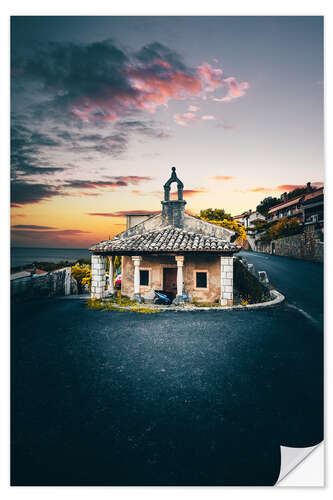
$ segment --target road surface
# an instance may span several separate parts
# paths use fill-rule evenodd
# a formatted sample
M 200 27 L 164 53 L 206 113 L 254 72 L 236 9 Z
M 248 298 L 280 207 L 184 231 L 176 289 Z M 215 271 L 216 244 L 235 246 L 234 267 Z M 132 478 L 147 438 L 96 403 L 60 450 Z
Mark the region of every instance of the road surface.
M 247 311 L 174 312 L 149 315 L 130 313 L 89 311 L 82 300 L 51 299 L 15 306 L 12 315 L 12 461 L 11 481 L 13 485 L 274 485 L 280 469 L 280 446 L 312 446 L 322 440 L 322 265 L 261 254 L 247 253 L 247 258 L 261 270 L 266 270 L 272 283 L 286 296 L 286 303 L 275 308 Z

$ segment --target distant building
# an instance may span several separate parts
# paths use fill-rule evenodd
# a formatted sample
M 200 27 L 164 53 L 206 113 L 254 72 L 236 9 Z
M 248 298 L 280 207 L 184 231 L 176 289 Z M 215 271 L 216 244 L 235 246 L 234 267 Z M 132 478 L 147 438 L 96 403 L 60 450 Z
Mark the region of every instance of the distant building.
M 290 218 L 295 217 L 302 223 L 306 225 L 319 223 L 323 225 L 324 217 L 324 189 L 323 187 L 313 190 L 309 181 L 307 184 L 307 192 L 288 200 L 287 193 L 282 194 L 283 201 L 277 205 L 269 209 L 268 213 L 267 222 L 272 222 L 277 221 L 281 218 Z
M 278 221 L 281 218 L 289 218 L 294 217 L 298 218 L 303 223 L 303 212 L 301 204 L 304 195 L 298 196 L 290 200 L 287 199 L 287 193 L 283 193 L 284 200 L 280 203 L 269 209 L 267 219 L 268 222 Z
M 246 228 L 254 228 L 256 222 L 265 222 L 266 218 L 263 215 L 256 211 L 254 212 L 253 213 L 251 209 L 249 211 L 242 213 L 244 214 L 234 216 L 233 219 L 241 224 Z
M 321 241 L 323 241 L 324 217 L 324 189 L 323 187 L 311 193 L 306 194 L 302 202 L 303 213 L 303 217 L 305 229 L 309 231 L 313 231 L 318 230 L 321 234 Z

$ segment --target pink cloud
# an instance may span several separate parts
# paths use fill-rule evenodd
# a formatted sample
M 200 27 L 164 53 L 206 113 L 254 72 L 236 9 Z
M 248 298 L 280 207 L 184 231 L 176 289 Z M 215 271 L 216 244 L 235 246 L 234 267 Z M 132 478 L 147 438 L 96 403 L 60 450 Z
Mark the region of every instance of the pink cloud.
M 205 90 L 209 92 L 213 92 L 217 87 L 223 86 L 223 71 L 220 69 L 213 69 L 209 63 L 205 63 L 199 66 L 197 71 L 201 79 L 206 85 Z
M 201 189 L 185 190 L 183 192 L 184 197 L 186 197 L 195 196 L 195 195 L 207 193 L 207 190 L 200 188 Z M 173 199 L 177 199 L 177 195 L 178 196 L 176 192 L 172 192 L 171 194 L 170 192 L 170 198 Z
M 231 77 L 224 79 L 224 84 L 227 88 L 227 95 L 222 98 L 213 98 L 214 101 L 221 102 L 229 102 L 240 97 L 244 96 L 246 92 L 245 92 L 249 87 L 249 86 L 248 82 L 244 82 L 238 83 L 234 77 Z
M 291 185 L 288 184 L 284 185 L 280 185 L 276 187 L 276 190 L 281 191 L 292 191 L 298 188 L 305 188 L 306 186 L 305 184 L 301 185 L 302 184 L 295 185 Z M 323 187 L 324 183 L 319 181 L 317 182 L 313 182 L 311 183 L 312 187 L 319 188 Z
M 281 185 L 277 186 L 276 190 L 281 191 L 292 191 L 298 188 L 303 188 L 306 186 L 304 185 L 291 185 L 287 184 L 285 185 Z
M 211 177 L 211 179 L 216 180 L 221 180 L 226 181 L 230 180 L 234 178 L 233 176 L 222 176 L 219 175 Z
M 72 104 L 72 112 L 74 117 L 82 121 L 88 122 L 100 120 L 105 121 L 113 121 L 133 111 L 140 110 L 144 110 L 150 113 L 154 113 L 157 107 L 161 105 L 167 105 L 167 102 L 171 99 L 179 100 L 191 96 L 199 95 L 203 89 L 203 85 L 199 77 L 173 68 L 168 62 L 160 60 L 154 60 L 153 64 L 143 65 L 130 65 L 124 71 L 124 76 L 128 82 L 128 88 L 121 88 L 116 94 L 113 88 L 105 88 L 101 97 L 97 96 L 82 96 L 76 102 Z M 153 65 L 161 66 L 161 71 L 153 71 Z
M 180 114 L 174 114 L 174 121 L 179 125 L 183 126 L 187 126 L 190 122 L 195 120 L 196 119 L 196 115 L 194 113 L 186 112 L 188 113 Z
M 192 97 L 199 97 L 203 100 L 207 99 L 206 92 L 212 92 L 221 87 L 227 88 L 227 94 L 222 98 L 213 98 L 217 101 L 227 102 L 245 95 L 248 85 L 247 81 L 238 84 L 234 77 L 224 78 L 222 69 L 212 68 L 210 64 L 204 63 L 197 68 L 196 73 L 176 68 L 169 63 L 160 59 L 155 59 L 151 64 L 131 63 L 121 72 L 129 85 L 119 88 L 116 92 L 114 88 L 105 87 L 100 95 L 82 96 L 72 103 L 71 108 L 74 117 L 84 122 L 106 121 L 114 121 L 134 111 L 143 110 L 149 113 L 154 113 L 159 106 L 167 106 L 170 99 L 181 100 Z M 175 121 L 183 126 L 187 124 L 187 118 L 182 115 L 174 115 Z M 199 110 L 198 106 L 190 105 L 188 111 L 192 113 Z
M 215 120 L 215 116 L 211 115 L 203 115 L 201 118 L 201 119 L 206 121 L 211 120 Z
M 272 188 L 261 187 L 258 187 L 250 189 L 250 192 L 267 192 L 272 191 Z

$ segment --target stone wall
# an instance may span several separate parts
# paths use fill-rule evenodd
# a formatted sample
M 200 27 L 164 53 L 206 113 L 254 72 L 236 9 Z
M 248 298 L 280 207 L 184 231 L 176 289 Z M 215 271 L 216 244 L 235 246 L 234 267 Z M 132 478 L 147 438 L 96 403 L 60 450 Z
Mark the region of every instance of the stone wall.
M 157 214 L 150 217 L 145 220 L 142 221 L 138 224 L 117 235 L 120 238 L 132 236 L 145 233 L 156 229 L 161 227 L 162 223 L 162 216 L 161 214 Z
M 106 257 L 99 255 L 91 255 L 91 270 L 92 274 L 91 289 L 91 297 L 99 299 L 105 295 L 106 275 Z
M 197 218 L 185 213 L 184 216 L 184 229 L 190 231 L 202 234 L 208 236 L 213 236 L 225 239 L 225 240 L 230 241 L 235 234 L 235 232 L 226 228 L 208 222 Z
M 183 269 L 184 287 L 185 291 L 191 298 L 201 302 L 214 302 L 220 298 L 221 289 L 220 284 L 220 256 L 185 256 Z M 148 286 L 140 286 L 140 293 L 142 297 L 148 292 L 155 289 L 163 289 L 163 268 L 177 268 L 175 257 L 170 256 L 160 256 L 156 257 L 150 256 L 143 256 L 140 265 L 140 269 L 149 270 L 150 282 Z M 134 291 L 134 265 L 131 257 L 124 256 L 122 259 L 122 294 L 131 298 Z M 195 271 L 207 271 L 208 274 L 207 279 L 207 289 L 195 289 Z
M 267 253 L 288 257 L 313 261 L 316 262 L 323 262 L 324 258 L 324 246 L 323 242 L 320 242 L 316 232 L 306 231 L 304 233 L 281 238 L 268 243 L 257 242 L 257 251 Z
M 61 296 L 79 293 L 76 281 L 71 275 L 71 267 L 67 267 L 59 270 L 43 274 L 36 274 L 29 277 L 18 278 L 11 281 L 11 300 L 19 302 L 44 297 Z

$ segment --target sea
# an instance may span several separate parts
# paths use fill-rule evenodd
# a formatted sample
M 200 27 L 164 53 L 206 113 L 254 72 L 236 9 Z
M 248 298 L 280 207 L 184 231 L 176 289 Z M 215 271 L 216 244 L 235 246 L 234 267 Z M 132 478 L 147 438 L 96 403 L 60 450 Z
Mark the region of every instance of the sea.
M 13 267 L 29 265 L 35 262 L 51 262 L 55 263 L 63 261 L 75 262 L 79 259 L 88 258 L 92 255 L 87 249 L 63 248 L 35 248 L 15 247 L 11 247 L 11 268 Z

